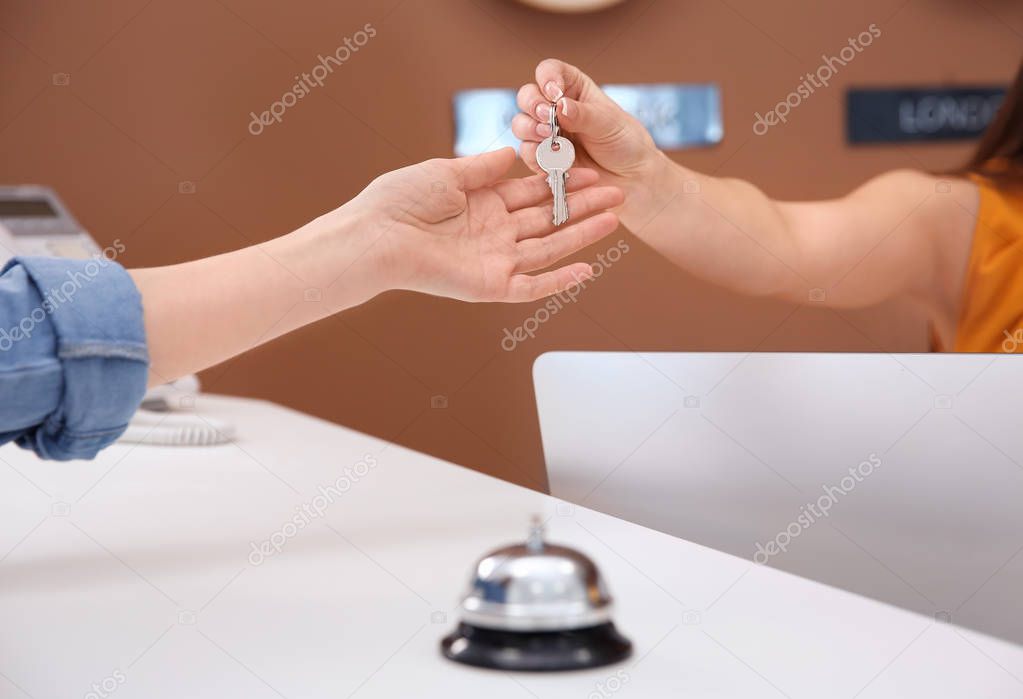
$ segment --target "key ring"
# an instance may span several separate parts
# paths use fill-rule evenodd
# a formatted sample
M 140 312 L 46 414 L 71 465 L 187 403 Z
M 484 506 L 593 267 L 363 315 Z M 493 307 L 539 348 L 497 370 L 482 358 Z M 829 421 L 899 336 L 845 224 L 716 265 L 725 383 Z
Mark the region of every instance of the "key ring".
M 552 102 L 549 112 L 549 124 L 552 133 L 551 138 L 556 139 L 559 134 L 559 129 L 556 112 L 557 108 L 557 102 Z

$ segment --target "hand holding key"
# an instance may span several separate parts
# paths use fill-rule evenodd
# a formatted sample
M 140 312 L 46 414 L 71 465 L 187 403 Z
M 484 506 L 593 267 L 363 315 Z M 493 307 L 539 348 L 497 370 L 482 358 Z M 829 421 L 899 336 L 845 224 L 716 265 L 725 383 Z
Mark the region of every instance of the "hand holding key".
M 546 59 L 538 65 L 535 72 L 535 81 L 522 86 L 518 93 L 517 101 L 522 113 L 515 116 L 512 122 L 512 133 L 522 141 L 521 154 L 525 163 L 536 170 L 543 169 L 539 162 L 539 145 L 544 139 L 555 136 L 551 124 L 552 103 L 556 103 L 556 115 L 561 129 L 570 133 L 575 147 L 576 165 L 599 168 L 606 181 L 626 187 L 640 183 L 657 167 L 663 157 L 644 127 L 605 94 L 591 78 L 574 66 L 555 59 Z

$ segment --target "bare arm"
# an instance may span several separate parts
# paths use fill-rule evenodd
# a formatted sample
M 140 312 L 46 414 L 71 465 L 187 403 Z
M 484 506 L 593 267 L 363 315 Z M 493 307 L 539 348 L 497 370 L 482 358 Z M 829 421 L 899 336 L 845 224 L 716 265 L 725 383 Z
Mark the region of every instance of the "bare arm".
M 978 195 L 976 186 L 968 180 L 939 178 L 914 171 L 893 171 L 876 177 L 842 198 L 810 202 L 777 202 L 746 181 L 709 177 L 666 161 L 662 171 L 636 200 L 646 200 L 645 205 L 622 207 L 623 222 L 663 254 L 700 277 L 746 294 L 775 296 L 796 302 L 816 301 L 838 308 L 865 307 L 899 295 L 909 297 L 932 313 L 954 312 L 976 217 Z
M 602 210 L 621 204 L 623 195 L 617 187 L 591 186 L 598 178 L 594 171 L 574 170 L 572 180 L 573 225 L 552 229 L 548 185 L 539 177 L 500 181 L 515 159 L 511 148 L 472 158 L 429 161 L 381 176 L 354 200 L 289 234 L 263 244 L 195 262 L 130 272 L 142 295 L 150 366 L 150 386 L 206 368 L 301 326 L 363 302 L 388 289 L 406 289 L 471 301 L 523 302 L 542 298 L 592 276 L 588 263 L 576 263 L 535 274 L 615 230 L 618 217 Z
M 978 205 L 977 187 L 965 179 L 942 179 L 914 171 L 896 171 L 881 175 L 841 199 L 815 202 L 775 202 L 750 182 L 706 176 L 672 162 L 655 147 L 645 128 L 608 98 L 590 78 L 576 68 L 556 60 L 543 61 L 536 69 L 536 82 L 523 86 L 517 99 L 524 113 L 516 116 L 512 128 L 523 141 L 522 154 L 526 162 L 535 162 L 536 143 L 549 133 L 544 118 L 551 97 L 563 94 L 558 110 L 560 124 L 577 142 L 577 164 L 599 168 L 606 180 L 624 188 L 627 200 L 619 212 L 624 224 L 663 255 L 696 276 L 742 293 L 778 297 L 805 304 L 809 299 L 835 307 L 865 307 L 900 295 L 922 305 L 940 330 L 954 323 Z
M 151 362 L 149 384 L 156 385 L 215 364 L 297 328 L 365 301 L 384 289 L 380 281 L 367 274 L 367 265 L 356 264 L 362 247 L 367 248 L 370 242 L 355 229 L 353 221 L 342 221 L 336 231 L 337 240 L 316 241 L 316 234 L 303 229 L 266 243 L 217 256 L 177 265 L 130 271 L 143 298 L 147 339 Z M 351 244 L 331 255 L 338 265 L 334 270 L 322 268 L 326 247 L 344 240 Z M 339 280 L 332 285 L 331 272 Z M 347 265 L 353 266 L 342 274 Z

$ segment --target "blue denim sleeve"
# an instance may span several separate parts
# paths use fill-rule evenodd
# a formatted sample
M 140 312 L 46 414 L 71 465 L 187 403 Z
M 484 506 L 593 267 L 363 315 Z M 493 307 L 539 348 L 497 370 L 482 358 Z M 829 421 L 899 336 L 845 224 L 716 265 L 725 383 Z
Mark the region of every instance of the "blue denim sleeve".
M 44 458 L 62 460 L 91 458 L 119 437 L 144 396 L 149 371 L 140 294 L 129 274 L 120 265 L 104 257 L 81 260 L 23 257 L 9 261 L 0 272 L 0 443 L 13 440 Z

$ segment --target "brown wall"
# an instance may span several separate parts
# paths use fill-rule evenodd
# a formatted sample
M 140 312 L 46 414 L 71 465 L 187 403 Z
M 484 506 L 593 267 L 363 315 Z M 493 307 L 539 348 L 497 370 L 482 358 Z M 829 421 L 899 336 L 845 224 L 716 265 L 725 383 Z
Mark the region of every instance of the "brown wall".
M 379 172 L 450 152 L 453 138 L 451 95 L 461 87 L 517 86 L 530 77 L 537 60 L 552 54 L 577 63 L 602 82 L 716 81 L 722 86 L 726 140 L 717 148 L 676 153 L 674 157 L 697 169 L 750 179 L 778 198 L 836 196 L 873 174 L 895 167 L 941 168 L 962 160 L 969 146 L 850 148 L 843 144 L 844 85 L 1008 81 L 1023 51 L 1023 8 L 1014 0 L 633 0 L 598 15 L 557 18 L 502 0 L 393 0 L 282 2 L 278 0 L 108 0 L 92 2 L 5 0 L 0 9 L 0 182 L 52 184 L 99 242 L 124 241 L 128 266 L 158 265 L 221 252 L 278 235 L 350 198 Z M 842 314 L 736 297 L 691 280 L 622 231 L 579 257 L 588 261 L 624 236 L 633 250 L 517 351 L 501 351 L 502 329 L 520 324 L 537 306 L 470 305 L 394 292 L 204 373 L 207 390 L 267 398 L 528 486 L 546 484 L 529 368 L 537 355 L 549 349 L 744 350 L 916 350 L 926 348 L 924 325 L 908 311 L 893 306 Z M 769 109 L 821 61 L 873 22 L 883 35 L 840 74 L 832 87 L 803 102 L 786 125 L 753 137 L 752 113 Z M 248 134 L 249 111 L 264 109 L 318 60 L 369 22 L 379 34 L 325 83 L 258 138 Z M 196 182 L 197 194 L 179 194 L 181 181 Z M 53 85 L 57 72 L 70 73 L 70 85 Z M 430 408 L 435 395 L 447 396 L 447 408 Z

